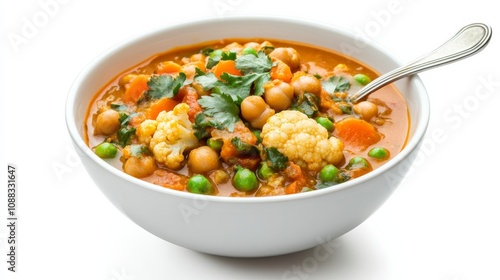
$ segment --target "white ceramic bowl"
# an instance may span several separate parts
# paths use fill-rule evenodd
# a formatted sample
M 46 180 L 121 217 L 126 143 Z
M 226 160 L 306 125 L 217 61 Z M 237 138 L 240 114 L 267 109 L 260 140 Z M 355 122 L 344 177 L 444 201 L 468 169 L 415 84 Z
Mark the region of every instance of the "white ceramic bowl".
M 345 50 L 347 46 L 356 51 L 354 57 L 384 73 L 401 65 L 392 55 L 372 42 L 360 41 L 356 34 L 333 26 L 295 19 L 252 17 L 223 18 L 206 19 L 164 28 L 118 45 L 91 62 L 77 78 L 68 96 L 66 112 L 67 125 L 72 139 L 89 174 L 108 199 L 124 214 L 137 224 L 153 234 L 169 242 L 198 251 L 216 255 L 242 257 L 258 257 L 285 254 L 310 248 L 343 235 L 363 222 L 382 205 L 401 181 L 416 156 L 429 120 L 429 103 L 426 91 L 419 77 L 406 78 L 396 83 L 408 102 L 411 118 L 411 128 L 409 140 L 402 152 L 383 166 L 361 177 L 336 186 L 315 191 L 284 196 L 239 198 L 206 196 L 177 191 L 154 185 L 132 177 L 109 165 L 94 154 L 83 141 L 85 114 L 94 94 L 105 84 L 119 73 L 157 53 L 176 47 L 225 38 L 264 37 L 304 42 L 340 51 Z

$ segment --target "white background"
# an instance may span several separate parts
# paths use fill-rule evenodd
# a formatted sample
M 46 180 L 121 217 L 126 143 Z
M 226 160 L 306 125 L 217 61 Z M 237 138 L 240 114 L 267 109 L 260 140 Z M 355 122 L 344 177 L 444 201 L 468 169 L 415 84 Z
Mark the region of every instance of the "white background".
M 77 75 L 92 59 L 115 44 L 150 30 L 201 17 L 221 17 L 239 15 L 288 15 L 336 25 L 363 34 L 392 52 L 402 61 L 409 61 L 435 48 L 468 23 L 483 22 L 493 26 L 493 39 L 483 52 L 460 62 L 420 74 L 429 92 L 432 108 L 424 155 L 390 199 L 362 225 L 336 240 L 335 251 L 308 271 L 289 279 L 398 280 L 426 279 L 436 280 L 500 279 L 500 195 L 498 175 L 500 164 L 498 121 L 500 103 L 499 38 L 500 19 L 491 1 L 440 1 L 414 0 L 340 1 L 325 6 L 326 2 L 313 0 L 292 2 L 236 0 L 128 1 L 26 0 L 0 2 L 0 66 L 1 176 L 0 279 L 91 279 L 95 280 L 168 279 L 280 279 L 295 266 L 301 268 L 314 255 L 312 250 L 284 256 L 258 259 L 236 259 L 205 255 L 182 248 L 159 239 L 132 223 L 110 204 L 93 183 L 74 154 L 64 122 L 64 107 L 67 93 Z M 18 166 L 18 244 L 16 273 L 7 272 L 6 247 L 9 234 L 6 225 L 7 162 Z M 432 137 L 441 132 L 441 139 Z

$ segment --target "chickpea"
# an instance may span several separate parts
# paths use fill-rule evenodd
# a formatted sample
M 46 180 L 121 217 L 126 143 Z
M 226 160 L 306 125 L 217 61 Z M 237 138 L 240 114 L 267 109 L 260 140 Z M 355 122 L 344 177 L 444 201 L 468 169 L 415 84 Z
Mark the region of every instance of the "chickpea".
M 196 91 L 198 95 L 198 96 L 202 96 L 209 95 L 210 93 L 210 92 L 203 89 L 203 85 L 194 80 L 191 85 Z
M 299 95 L 303 93 L 311 93 L 317 95 L 315 96 L 319 96 L 321 92 L 322 88 L 321 81 L 311 74 L 307 74 L 303 72 L 296 72 L 293 77 L 292 80 L 291 85 L 293 86 L 295 95 Z
M 230 176 L 226 171 L 222 170 L 216 170 L 210 174 L 210 178 L 217 184 L 222 184 L 226 183 L 230 180 Z
M 232 42 L 234 43 L 231 43 L 225 46 L 224 49 L 228 51 L 232 51 L 239 52 L 243 49 L 243 46 L 240 44 L 236 42 Z
M 244 48 L 251 48 L 258 51 L 260 48 L 260 44 L 256 42 L 249 42 L 245 44 L 244 43 Z
M 197 61 L 205 62 L 206 56 L 200 53 L 196 54 L 193 54 L 190 58 L 190 62 L 199 62 Z
M 368 121 L 377 116 L 378 114 L 378 106 L 373 103 L 369 101 L 363 101 L 358 103 L 353 106 L 353 110 L 355 113 L 360 115 L 364 120 Z
M 203 61 L 196 61 L 194 62 L 190 62 L 181 66 L 181 72 L 184 72 L 185 76 L 186 74 L 186 79 L 190 81 L 193 80 L 196 73 L 196 68 L 198 68 L 202 71 L 206 71 L 205 64 Z
M 107 109 L 101 113 L 97 116 L 96 121 L 94 128 L 94 134 L 97 135 L 101 134 L 104 135 L 110 135 L 115 132 L 120 128 L 120 120 L 119 122 L 120 114 L 116 111 L 111 109 Z
M 220 162 L 218 153 L 211 148 L 207 146 L 202 146 L 197 148 L 190 151 L 188 159 L 188 163 L 187 163 L 189 167 L 191 172 L 200 174 L 205 173 L 209 171 L 218 169 L 220 166 Z
M 263 51 L 264 53 L 268 54 L 274 50 L 274 45 L 272 45 L 272 43 L 268 41 L 265 41 L 260 44 L 259 51 Z
M 123 86 L 129 83 L 138 76 L 135 74 L 128 74 L 120 78 L 119 83 L 120 86 Z
M 291 48 L 285 48 L 281 47 L 273 50 L 269 55 L 272 58 L 274 58 L 282 61 L 288 65 L 291 69 L 293 71 L 299 68 L 300 66 L 300 57 L 298 53 L 295 49 Z
M 153 174 L 156 169 L 156 162 L 152 156 L 147 156 L 143 155 L 140 157 L 131 157 L 126 160 L 123 166 L 124 172 L 128 174 L 137 178 L 142 178 Z
M 334 75 L 339 75 L 344 74 L 349 72 L 351 70 L 346 66 L 348 65 L 342 64 L 338 64 L 334 67 L 333 71 Z
M 247 97 L 242 101 L 241 106 L 241 112 L 243 117 L 255 128 L 262 128 L 266 122 L 268 118 L 269 118 L 275 114 L 275 110 L 271 109 L 269 105 L 265 102 L 263 98 L 259 96 L 252 95 L 252 96 Z
M 294 94 L 294 88 L 289 84 L 280 80 L 276 79 L 275 80 L 268 82 L 264 85 L 264 91 L 265 89 L 264 96 L 265 102 L 273 109 L 277 111 L 287 110 L 291 105 Z

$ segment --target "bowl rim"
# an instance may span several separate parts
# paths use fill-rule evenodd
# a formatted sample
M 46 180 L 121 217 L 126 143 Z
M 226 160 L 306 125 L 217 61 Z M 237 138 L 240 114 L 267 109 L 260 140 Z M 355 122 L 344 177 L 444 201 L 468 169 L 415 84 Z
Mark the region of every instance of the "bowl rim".
M 178 29 L 187 28 L 191 26 L 199 26 L 217 21 L 257 21 L 262 20 L 283 23 L 297 24 L 315 28 L 319 28 L 351 38 L 353 30 L 336 25 L 305 18 L 296 17 L 268 16 L 224 16 L 223 18 L 217 17 L 209 17 L 186 20 L 172 25 L 160 27 L 122 41 L 107 49 L 88 63 L 80 72 L 74 80 L 66 97 L 65 110 L 65 120 L 67 129 L 74 144 L 79 150 L 78 155 L 87 157 L 106 171 L 126 181 L 130 182 L 138 187 L 184 199 L 201 200 L 208 202 L 233 203 L 252 203 L 287 202 L 311 198 L 341 191 L 361 184 L 383 174 L 400 162 L 405 160 L 413 150 L 417 148 L 424 136 L 429 124 L 430 114 L 430 103 L 427 91 L 422 81 L 418 75 L 414 75 L 405 79 L 411 79 L 412 85 L 416 87 L 421 102 L 418 114 L 418 126 L 409 140 L 398 154 L 380 167 L 364 175 L 346 182 L 322 189 L 290 195 L 281 195 L 261 197 L 239 197 L 204 195 L 175 190 L 159 186 L 131 176 L 112 166 L 97 156 L 86 144 L 84 140 L 80 135 L 78 125 L 75 120 L 73 111 L 80 86 L 100 63 L 102 59 L 128 46 L 151 37 Z M 369 38 L 365 38 L 363 42 L 392 59 L 399 65 L 403 65 L 399 59 L 392 54 L 384 47 Z

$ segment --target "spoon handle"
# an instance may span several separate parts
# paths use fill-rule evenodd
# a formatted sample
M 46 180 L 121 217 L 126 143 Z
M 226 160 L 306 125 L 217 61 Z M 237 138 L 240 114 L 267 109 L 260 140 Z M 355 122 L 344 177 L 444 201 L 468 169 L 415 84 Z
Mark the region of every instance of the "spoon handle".
M 351 101 L 355 103 L 368 94 L 390 83 L 407 76 L 465 58 L 478 52 L 484 48 L 490 40 L 492 33 L 492 29 L 487 25 L 480 23 L 473 23 L 464 27 L 454 36 L 438 48 L 424 56 L 415 60 L 408 64 L 391 71 L 379 77 L 368 84 L 360 90 L 351 96 Z

